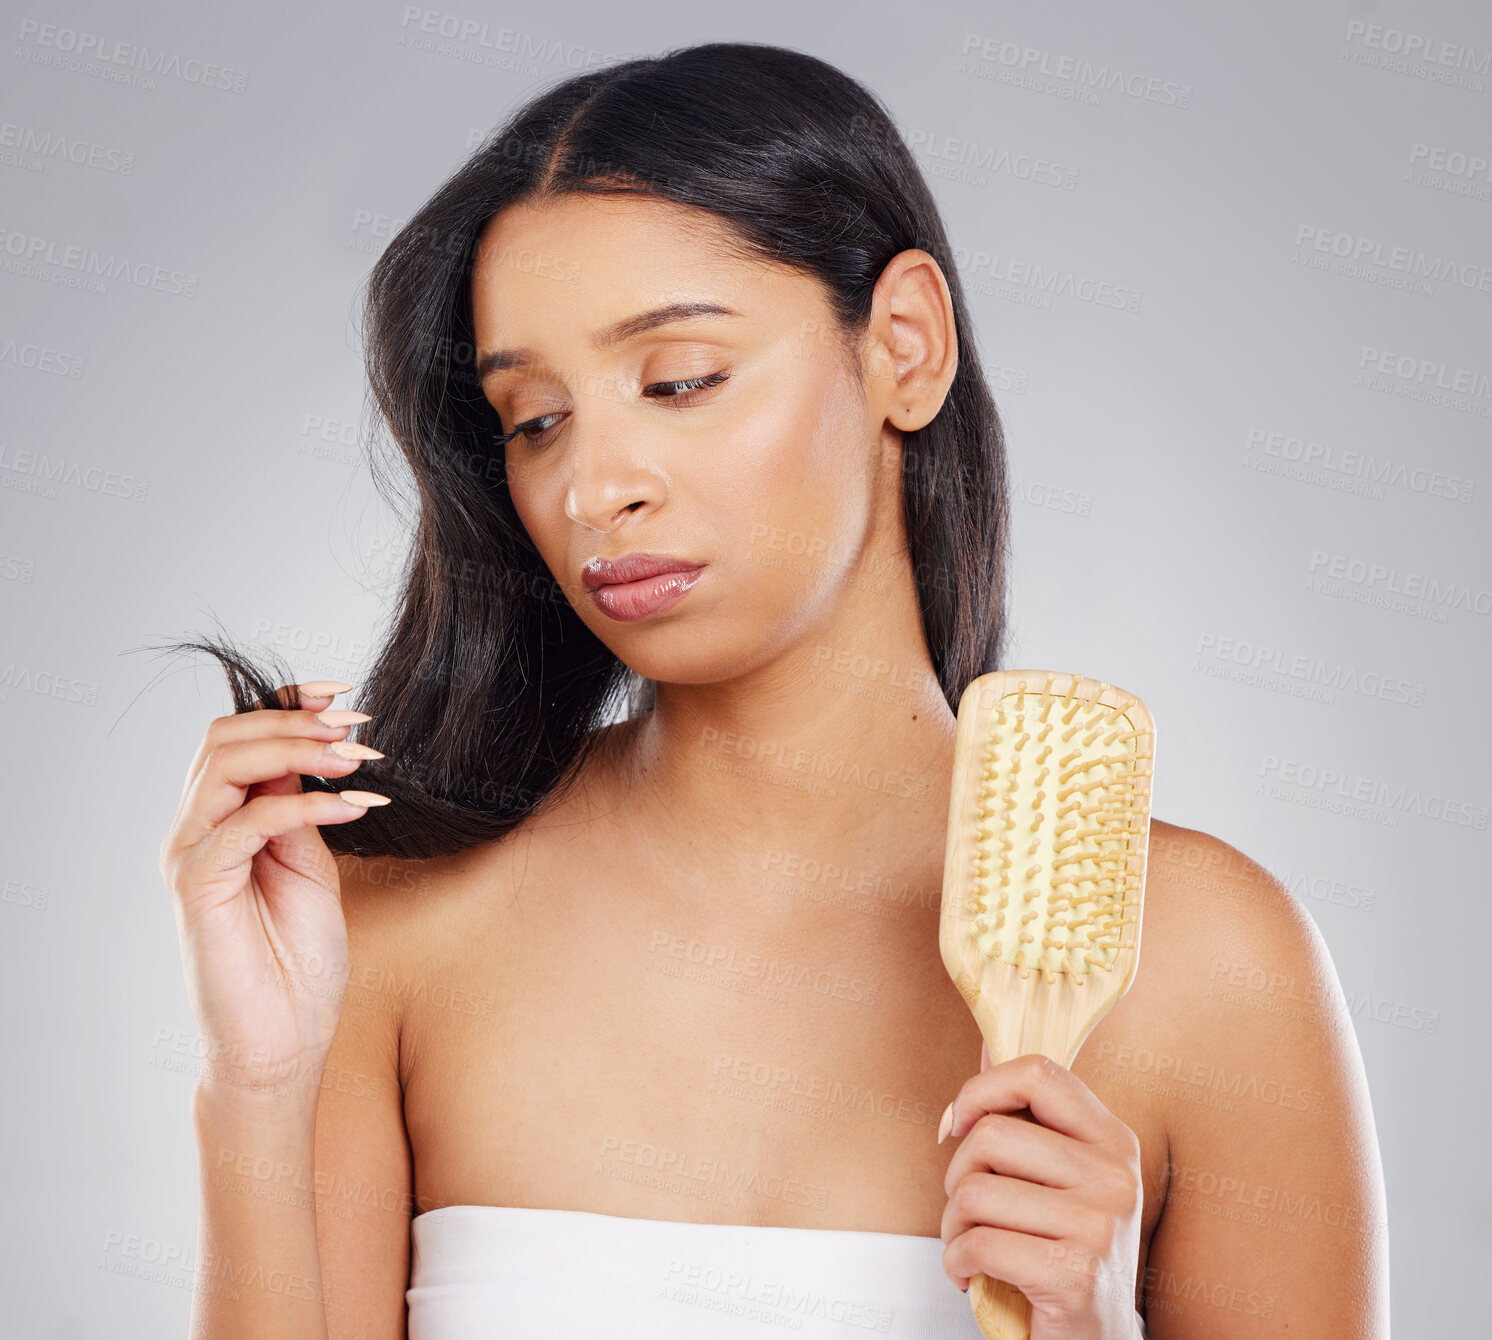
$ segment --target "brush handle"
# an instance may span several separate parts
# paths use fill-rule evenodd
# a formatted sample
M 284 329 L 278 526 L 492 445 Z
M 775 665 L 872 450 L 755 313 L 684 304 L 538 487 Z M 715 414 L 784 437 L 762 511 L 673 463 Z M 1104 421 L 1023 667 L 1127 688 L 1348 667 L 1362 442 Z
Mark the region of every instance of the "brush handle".
M 1025 1295 L 1016 1287 L 983 1274 L 977 1274 L 971 1278 L 968 1294 L 976 1321 L 986 1340 L 1030 1340 L 1031 1305 Z

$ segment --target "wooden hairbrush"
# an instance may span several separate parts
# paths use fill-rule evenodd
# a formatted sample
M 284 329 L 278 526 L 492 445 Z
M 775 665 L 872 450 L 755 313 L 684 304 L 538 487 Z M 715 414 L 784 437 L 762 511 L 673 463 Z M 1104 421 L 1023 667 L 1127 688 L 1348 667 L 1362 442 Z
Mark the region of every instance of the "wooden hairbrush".
M 1076 674 L 1036 670 L 1002 670 L 977 677 L 959 699 L 940 923 L 940 950 L 945 967 L 973 1013 L 993 1064 L 1037 1051 L 1069 1067 L 1092 1029 L 1129 988 L 1138 962 L 1155 739 L 1153 719 L 1140 699 L 1111 685 Z M 1029 1340 L 1030 1304 L 1014 1286 L 977 1273 L 968 1291 L 975 1317 L 986 1340 Z

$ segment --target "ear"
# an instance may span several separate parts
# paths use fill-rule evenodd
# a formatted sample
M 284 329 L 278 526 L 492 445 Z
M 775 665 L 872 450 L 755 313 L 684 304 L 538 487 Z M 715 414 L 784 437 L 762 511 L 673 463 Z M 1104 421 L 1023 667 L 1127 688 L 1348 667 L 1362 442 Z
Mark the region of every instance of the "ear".
M 953 307 L 946 279 L 935 258 L 919 248 L 898 252 L 887 264 L 875 284 L 864 346 L 866 386 L 876 412 L 890 426 L 903 432 L 919 430 L 937 415 L 957 370 L 958 346 Z

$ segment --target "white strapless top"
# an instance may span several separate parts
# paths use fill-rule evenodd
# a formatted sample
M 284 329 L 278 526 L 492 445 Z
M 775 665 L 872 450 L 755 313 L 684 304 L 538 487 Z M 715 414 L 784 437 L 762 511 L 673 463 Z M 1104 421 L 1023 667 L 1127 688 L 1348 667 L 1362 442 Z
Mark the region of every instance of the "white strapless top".
M 866 1231 L 727 1225 L 633 1218 L 576 1210 L 457 1205 L 420 1213 L 411 1220 L 411 1280 L 406 1292 L 409 1340 L 572 1340 L 593 1336 L 616 1340 L 679 1340 L 792 1334 L 813 1339 L 887 1335 L 903 1340 L 983 1340 L 968 1299 L 941 1270 L 941 1238 Z

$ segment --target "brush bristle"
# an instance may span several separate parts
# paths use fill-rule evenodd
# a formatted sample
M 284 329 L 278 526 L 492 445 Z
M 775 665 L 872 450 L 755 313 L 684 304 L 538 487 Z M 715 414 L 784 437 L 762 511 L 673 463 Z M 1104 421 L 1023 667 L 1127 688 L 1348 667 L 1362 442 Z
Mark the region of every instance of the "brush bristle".
M 1074 675 L 1066 697 L 1022 680 L 989 710 L 976 765 L 980 768 L 970 905 L 965 909 L 977 947 L 989 958 L 1027 970 L 1083 976 L 1111 970 L 1137 913 L 1139 876 L 1129 856 L 1147 821 L 1148 782 L 1137 745 L 1140 733 L 1123 709 L 1096 701 L 1106 684 L 1092 684 L 1093 697 L 1073 696 L 1080 679 Z

